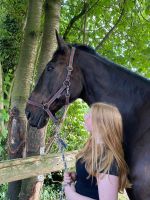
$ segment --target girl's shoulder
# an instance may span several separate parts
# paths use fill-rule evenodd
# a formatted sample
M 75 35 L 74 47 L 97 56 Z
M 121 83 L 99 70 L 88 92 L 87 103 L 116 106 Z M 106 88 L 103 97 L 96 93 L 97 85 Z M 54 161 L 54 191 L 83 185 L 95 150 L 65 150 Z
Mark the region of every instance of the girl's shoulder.
M 116 160 L 115 158 L 112 162 L 109 172 L 109 174 L 117 176 L 119 176 L 119 170 L 118 165 Z
M 108 174 L 112 175 L 119 176 L 119 168 L 116 160 L 115 158 L 112 162 L 112 163 L 109 170 L 106 172 L 104 173 Z M 99 173 L 103 173 L 102 171 Z

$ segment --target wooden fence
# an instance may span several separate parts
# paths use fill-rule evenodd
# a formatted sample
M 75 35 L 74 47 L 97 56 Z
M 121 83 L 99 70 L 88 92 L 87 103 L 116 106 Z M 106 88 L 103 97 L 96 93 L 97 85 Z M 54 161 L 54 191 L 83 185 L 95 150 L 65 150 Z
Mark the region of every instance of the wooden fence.
M 50 154 L 40 156 L 36 156 L 25 158 L 10 160 L 8 160 L 0 162 L 0 184 L 28 178 L 52 172 L 61 170 L 64 168 L 60 153 L 56 153 L 58 154 L 54 154 L 48 155 Z M 69 152 L 65 153 L 66 160 L 67 162 L 68 168 L 70 168 L 74 167 L 75 163 L 75 156 L 77 153 L 77 151 L 71 151 L 73 152 Z

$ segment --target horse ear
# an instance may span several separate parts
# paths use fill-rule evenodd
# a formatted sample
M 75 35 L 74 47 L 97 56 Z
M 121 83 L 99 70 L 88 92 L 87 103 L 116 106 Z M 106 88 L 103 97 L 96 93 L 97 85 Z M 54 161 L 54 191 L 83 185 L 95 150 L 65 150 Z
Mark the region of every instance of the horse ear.
M 57 29 L 56 31 L 56 36 L 58 47 L 61 49 L 65 47 L 66 46 L 65 42 L 62 37 L 58 34 Z

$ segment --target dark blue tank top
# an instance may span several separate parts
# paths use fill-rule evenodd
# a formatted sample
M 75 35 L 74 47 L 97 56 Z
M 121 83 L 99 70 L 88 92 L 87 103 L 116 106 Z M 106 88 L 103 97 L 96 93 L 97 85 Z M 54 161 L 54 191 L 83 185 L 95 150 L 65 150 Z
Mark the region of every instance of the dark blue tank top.
M 77 177 L 75 186 L 76 190 L 76 192 L 84 196 L 86 196 L 92 198 L 96 200 L 99 200 L 98 188 L 97 183 L 96 177 L 94 177 L 92 178 L 91 176 L 88 178 L 89 175 L 85 167 L 85 162 L 82 162 L 80 158 L 76 163 L 76 169 Z M 113 175 L 118 176 L 118 167 L 116 162 L 114 159 L 114 163 L 113 161 L 109 171 L 109 174 Z

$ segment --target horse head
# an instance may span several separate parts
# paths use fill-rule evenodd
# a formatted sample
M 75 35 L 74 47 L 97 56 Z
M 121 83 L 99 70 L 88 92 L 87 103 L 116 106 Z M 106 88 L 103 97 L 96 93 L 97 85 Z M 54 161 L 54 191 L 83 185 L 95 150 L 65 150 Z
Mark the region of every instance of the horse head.
M 72 54 L 72 49 L 71 45 L 66 44 L 64 40 L 59 36 L 56 31 L 56 35 L 58 47 L 51 59 L 46 66 L 30 96 L 26 106 L 25 112 L 30 125 L 34 127 L 41 128 L 47 124 L 49 116 L 49 112 L 53 117 L 59 109 L 65 105 L 66 101 L 66 96 L 69 89 L 69 103 L 73 102 L 73 101 L 79 97 L 82 91 L 82 75 L 79 67 L 77 61 L 77 51 Z M 68 65 L 72 65 L 69 73 Z M 63 86 L 66 84 L 66 87 Z M 61 90 L 61 92 L 58 91 Z

